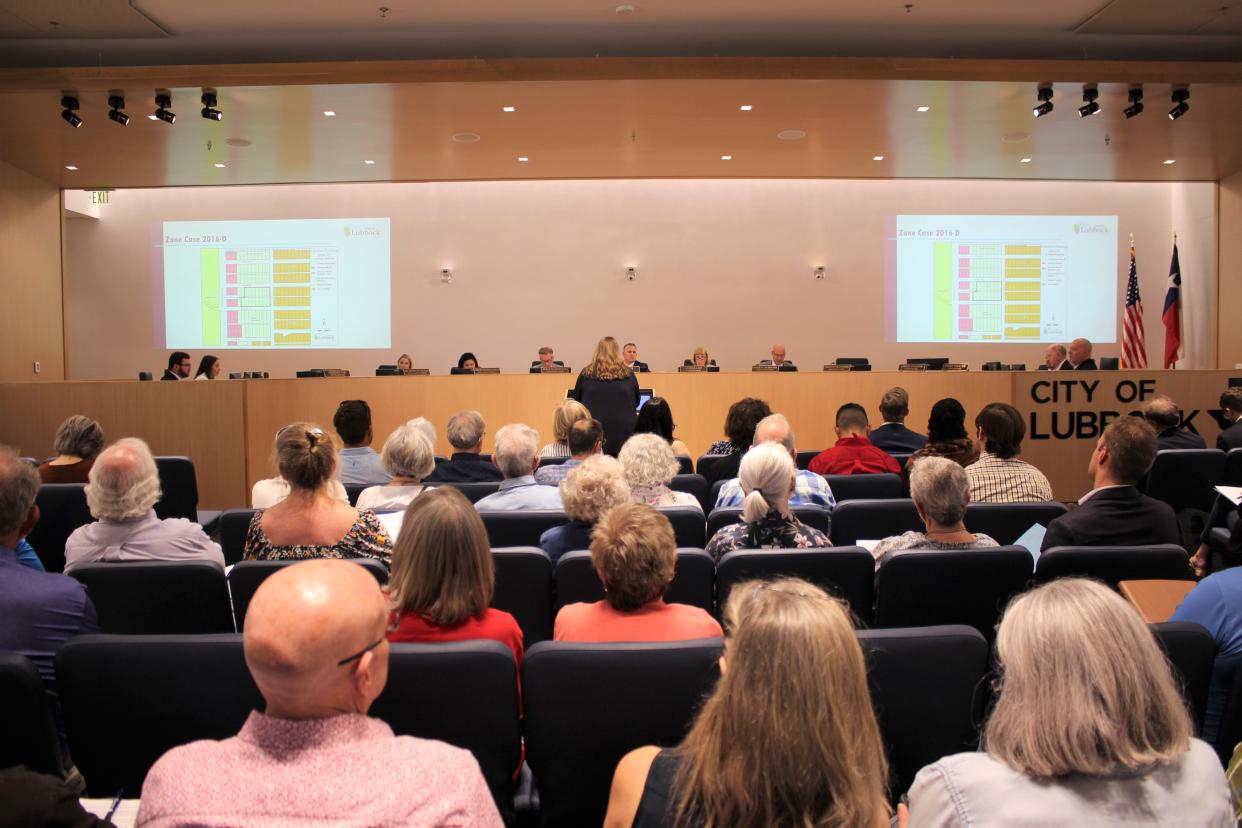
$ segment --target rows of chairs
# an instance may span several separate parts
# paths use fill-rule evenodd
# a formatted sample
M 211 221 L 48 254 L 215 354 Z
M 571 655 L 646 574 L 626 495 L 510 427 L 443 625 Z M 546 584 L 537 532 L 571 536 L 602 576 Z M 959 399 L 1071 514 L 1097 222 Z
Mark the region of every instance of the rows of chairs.
M 511 824 L 514 820 L 513 776 L 523 748 L 538 787 L 541 825 L 572 826 L 602 823 L 612 772 L 621 755 L 643 744 L 673 745 L 681 740 L 700 703 L 718 678 L 719 639 L 653 644 L 583 644 L 544 642 L 528 649 L 520 669 L 521 697 L 512 653 L 502 644 L 486 641 L 426 645 L 398 644 L 391 647 L 388 684 L 370 712 L 400 734 L 439 739 L 473 751 L 500 811 Z M 240 635 L 82 636 L 67 642 L 56 658 L 56 679 L 71 753 L 91 796 L 138 795 L 149 768 L 167 749 L 199 739 L 221 739 L 234 735 L 262 700 L 245 666 Z M 979 725 L 990 693 L 988 644 L 976 630 L 959 625 L 910 629 L 863 630 L 856 633 L 868 663 L 868 681 L 891 768 L 893 794 L 906 790 L 920 768 L 948 754 L 977 749 Z M 24 656 L 0 654 L 0 721 L 5 733 L 0 759 L 56 772 L 60 753 L 36 669 Z M 1198 625 L 1170 623 L 1152 626 L 1178 672 L 1196 723 L 1202 722 L 1216 644 Z
M 1159 451 L 1146 480 L 1144 488 L 1147 495 L 1167 503 L 1177 512 L 1193 509 L 1205 512 L 1211 511 L 1217 485 L 1242 486 L 1242 447 L 1225 452 L 1215 449 L 1184 449 Z

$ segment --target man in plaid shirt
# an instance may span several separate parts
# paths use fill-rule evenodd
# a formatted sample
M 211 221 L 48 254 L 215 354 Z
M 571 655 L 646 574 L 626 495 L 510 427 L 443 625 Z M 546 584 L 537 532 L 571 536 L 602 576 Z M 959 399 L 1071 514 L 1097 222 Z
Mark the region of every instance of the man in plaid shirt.
M 1035 467 L 1017 458 L 1026 429 L 1023 417 L 1013 406 L 1003 403 L 991 403 L 983 408 L 976 417 L 977 437 L 981 450 L 979 460 L 965 468 L 970 486 L 970 502 L 981 503 L 1043 502 L 1053 500 L 1051 486 L 1045 475 Z
M 836 503 L 830 487 L 823 476 L 807 470 L 797 470 L 795 478 L 795 485 L 790 497 L 790 505 L 820 505 L 834 510 Z M 761 420 L 756 427 L 752 446 L 770 441 L 780 443 L 796 461 L 797 454 L 793 430 L 784 414 L 775 413 Z M 741 507 L 744 497 L 738 478 L 732 478 L 722 486 L 714 508 L 734 508 Z

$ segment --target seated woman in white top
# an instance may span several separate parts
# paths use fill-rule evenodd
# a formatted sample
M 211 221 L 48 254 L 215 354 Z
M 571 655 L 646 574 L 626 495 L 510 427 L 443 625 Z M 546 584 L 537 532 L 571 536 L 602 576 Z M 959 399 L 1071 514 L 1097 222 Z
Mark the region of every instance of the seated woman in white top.
M 370 487 L 362 491 L 358 498 L 357 507 L 378 510 L 404 509 L 423 489 L 422 482 L 435 468 L 434 447 L 421 428 L 411 421 L 395 429 L 386 440 L 381 453 L 381 459 L 385 469 L 393 478 L 388 484 Z
M 909 826 L 1031 824 L 1061 825 L 1160 824 L 1232 826 L 1229 786 L 1213 749 L 1193 736 L 1193 725 L 1166 659 L 1138 612 L 1116 593 L 1096 581 L 1063 578 L 1017 597 L 1009 606 L 999 627 L 996 645 L 1002 678 L 999 696 L 982 736 L 987 751 L 952 755 L 920 770 L 909 793 Z
M 575 423 L 581 420 L 591 420 L 591 414 L 583 404 L 573 399 L 565 399 L 560 402 L 554 412 L 553 421 L 553 442 L 546 445 L 540 450 L 539 457 L 544 458 L 568 458 L 573 456 L 568 444 L 570 431 Z
M 679 471 L 680 466 L 669 443 L 657 433 L 633 434 L 620 449 L 619 458 L 634 502 L 656 507 L 690 507 L 702 511 L 702 505 L 695 496 L 687 492 L 675 491 L 669 488 L 668 484 Z

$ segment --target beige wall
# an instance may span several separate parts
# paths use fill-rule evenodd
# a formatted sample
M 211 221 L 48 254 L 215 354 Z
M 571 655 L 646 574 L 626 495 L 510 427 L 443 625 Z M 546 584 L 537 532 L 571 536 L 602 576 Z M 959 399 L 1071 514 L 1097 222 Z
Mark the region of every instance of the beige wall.
M 152 327 L 151 226 L 164 220 L 391 216 L 393 340 L 389 351 L 224 351 L 224 370 L 266 370 L 283 377 L 305 367 L 342 367 L 363 375 L 407 350 L 418 364 L 441 374 L 466 349 L 505 371 L 523 370 L 543 343 L 577 369 L 604 333 L 639 342 L 641 357 L 659 371 L 676 366 L 697 345 L 705 345 L 725 370 L 743 368 L 766 355 L 773 341 L 784 341 L 790 358 L 809 369 L 840 356 L 867 356 L 883 370 L 911 355 L 943 355 L 975 365 L 991 359 L 1036 365 L 1043 346 L 910 345 L 883 341 L 885 222 L 893 214 L 1059 214 L 1119 216 L 1117 300 L 1123 293 L 1127 236 L 1137 238 L 1149 357 L 1156 362 L 1164 346 L 1160 318 L 1175 214 L 1192 217 L 1182 228 L 1187 300 L 1215 306 L 1215 184 L 1190 184 L 906 180 L 614 180 L 269 186 L 119 191 L 97 220 L 68 225 L 66 279 L 70 379 L 133 377 L 138 370 L 161 370 L 167 355 Z M 1209 368 L 1213 356 L 1210 333 L 1196 364 Z M 438 271 L 447 266 L 456 272 L 451 284 L 442 284 Z M 828 279 L 816 282 L 811 273 L 817 264 L 826 265 Z M 1096 356 L 1120 353 L 1114 344 L 1100 346 Z M 627 265 L 638 267 L 637 281 L 624 280 Z
M 1219 189 L 1219 298 L 1217 306 L 1219 316 L 1218 331 L 1218 365 L 1223 368 L 1229 368 L 1242 363 L 1242 326 L 1239 322 L 1239 315 L 1242 310 L 1242 172 L 1221 181 Z
M 0 381 L 59 380 L 64 378 L 64 337 L 62 318 L 60 193 L 58 188 L 0 161 L 0 307 L 3 311 L 3 322 L 0 326 Z M 33 367 L 37 360 L 41 365 L 41 372 L 36 374 Z

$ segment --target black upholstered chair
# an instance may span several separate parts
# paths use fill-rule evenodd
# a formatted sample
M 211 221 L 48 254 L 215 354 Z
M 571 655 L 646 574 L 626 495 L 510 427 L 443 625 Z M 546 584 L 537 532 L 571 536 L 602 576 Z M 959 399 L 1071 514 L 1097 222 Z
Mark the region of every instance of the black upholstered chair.
M 520 704 L 518 699 L 517 670 L 512 651 L 497 641 L 470 641 L 435 644 L 394 643 L 390 648 L 387 685 L 368 713 L 390 725 L 395 734 L 440 740 L 471 751 L 478 763 L 500 812 L 510 825 L 513 820 L 513 775 L 521 760 Z
M 669 488 L 675 491 L 685 492 L 694 495 L 702 507 L 704 514 L 710 511 L 712 504 L 708 502 L 709 490 L 706 478 L 699 474 L 685 473 L 679 473 L 673 477 L 669 484 Z
M 1202 734 L 1213 668 L 1218 647 L 1216 641 L 1206 629 L 1196 623 L 1184 622 L 1164 622 L 1149 625 L 1153 634 L 1165 653 L 1173 667 L 1174 676 L 1193 716 L 1196 735 Z M 1229 754 L 1234 749 L 1231 744 Z
M 1044 503 L 968 503 L 964 523 L 970 532 L 987 534 L 1002 545 L 1012 544 L 1037 522 L 1046 528 L 1050 521 L 1066 513 L 1066 507 L 1056 500 Z
M 664 598 L 665 603 L 681 603 L 699 607 L 710 613 L 714 611 L 714 596 L 715 564 L 710 555 L 699 549 L 678 548 L 675 572 Z M 555 568 L 556 596 L 556 609 L 571 603 L 590 603 L 605 599 L 604 587 L 594 568 L 589 551 L 575 551 L 563 555 L 557 562 Z
M 1237 745 L 1242 741 L 1242 670 L 1235 669 L 1216 737 L 1215 746 L 1222 765 L 1227 766 Z
M 0 733 L 5 734 L 0 740 L 0 768 L 23 765 L 36 772 L 58 776 L 62 775 L 62 762 L 58 737 L 48 698 L 36 664 L 21 654 L 2 652 L 0 656 Z
M 903 471 L 905 470 L 911 455 L 910 453 L 890 453 L 890 456 L 896 461 Z
M 231 568 L 227 577 L 229 592 L 231 596 L 233 617 L 238 632 L 244 630 L 244 620 L 249 604 L 262 582 L 281 569 L 299 562 L 294 560 L 268 561 L 240 561 Z M 348 559 L 366 568 L 382 586 L 387 582 L 389 573 L 382 563 L 373 559 Z
M 1225 453 L 1215 449 L 1178 449 L 1159 451 L 1148 475 L 1145 491 L 1147 495 L 1167 503 L 1177 512 L 1190 508 L 1210 512 L 1216 495 L 1214 488 L 1224 476 L 1226 458 Z
M 966 626 L 943 626 L 906 629 L 859 630 L 856 634 L 867 662 L 869 685 L 891 771 L 893 792 L 907 791 L 918 770 L 948 755 L 976 750 L 985 701 L 989 659 L 989 646 L 977 630 Z
M 799 470 L 805 470 L 809 468 L 809 464 L 812 459 L 819 454 L 823 450 L 815 450 L 801 451 L 796 452 L 796 465 Z
M 539 547 L 520 546 L 505 548 L 492 548 L 492 556 L 495 567 L 495 586 L 491 607 L 511 613 L 523 631 L 524 645 L 528 648 L 534 643 L 552 638 L 552 563 Z
M 562 510 L 521 510 L 503 511 L 482 510 L 480 514 L 484 523 L 492 548 L 523 546 L 538 546 L 541 534 L 551 528 L 565 524 L 569 520 Z
M 254 515 L 258 510 L 252 509 L 231 509 L 223 512 L 219 519 L 219 539 L 226 565 L 232 565 L 242 560 L 246 535 L 251 521 Z
M 705 454 L 698 457 L 695 463 L 695 467 L 694 471 L 710 480 L 710 468 L 717 462 L 731 455 L 709 455 Z
M 189 457 L 179 456 L 159 456 L 154 458 L 158 473 L 162 495 L 153 508 L 160 519 L 179 517 L 195 522 L 199 522 L 198 507 L 199 498 L 195 468 L 193 462 Z
M 834 547 L 823 549 L 789 549 L 739 550 L 725 554 L 717 564 L 717 583 L 718 605 L 721 612 L 734 585 L 752 579 L 768 580 L 786 576 L 797 577 L 817 585 L 845 600 L 856 617 L 864 621 L 870 621 L 874 599 L 874 560 L 871 553 L 859 547 Z
M 828 475 L 826 479 L 833 493 L 835 500 L 839 503 L 850 500 L 869 499 L 886 499 L 901 498 L 905 495 L 901 477 L 895 474 L 886 473 L 882 474 Z
M 826 507 L 815 505 L 799 505 L 790 507 L 792 514 L 800 521 L 808 526 L 818 529 L 826 534 L 830 534 L 832 514 Z M 723 527 L 742 521 L 742 509 L 735 507 L 713 509 L 709 514 L 707 520 L 707 538 L 709 539 Z
M 1046 549 L 1040 555 L 1035 568 L 1035 583 L 1044 583 L 1061 577 L 1078 576 L 1099 579 L 1115 590 L 1121 580 L 1187 580 L 1193 578 L 1186 551 L 1178 545 L 1163 544 L 1147 546 L 1107 546 L 1085 547 L 1062 546 Z
M 78 528 L 94 521 L 87 505 L 83 484 L 43 484 L 37 491 L 35 503 L 39 508 L 40 518 L 26 539 L 37 553 L 47 572 L 62 572 L 64 567 L 64 548 L 68 537 Z
M 263 708 L 263 701 L 245 664 L 240 634 L 143 636 L 91 635 L 74 637 L 62 646 L 56 658 L 57 685 L 72 757 L 87 782 L 87 795 L 108 798 L 121 791 L 129 798 L 138 797 L 148 770 L 168 749 L 200 739 L 223 739 L 236 735 L 252 710 Z
M 1011 598 L 1025 589 L 1031 580 L 1034 562 L 1029 551 L 1023 547 L 1004 546 L 990 548 L 945 551 L 931 550 L 909 551 L 894 555 L 880 567 L 876 576 L 876 600 L 875 623 L 876 627 L 908 627 L 955 624 L 973 627 L 989 640 L 994 637 L 996 623 Z
M 710 487 L 708 498 L 708 507 L 705 512 L 709 513 L 714 508 L 719 498 L 721 491 L 725 484 L 730 481 L 724 479 L 713 481 Z
M 359 497 L 363 490 L 369 487 L 369 484 L 348 484 L 343 486 L 346 492 L 348 500 L 351 506 L 356 506 Z
M 915 509 L 911 499 L 897 499 L 869 500 L 853 500 L 840 503 L 832 514 L 832 543 L 837 546 L 855 544 L 860 540 L 876 540 L 910 531 L 922 531 L 924 526 Z
M 686 455 L 675 455 L 676 458 L 679 464 L 679 470 L 678 474 L 691 474 L 695 472 L 693 459 Z
M 677 546 L 688 548 L 703 548 L 706 544 L 705 523 L 704 515 L 700 510 L 686 507 L 666 508 L 660 510 L 669 520 L 673 529 Z
M 525 714 L 526 758 L 538 782 L 543 827 L 602 825 L 613 773 L 620 758 L 634 748 L 648 744 L 674 746 L 683 738 L 703 699 L 711 690 L 719 676 L 718 661 L 723 644 L 719 638 L 694 641 L 659 643 L 592 644 L 545 642 L 527 649 L 521 669 Z
M 100 630 L 105 633 L 129 635 L 150 634 L 188 634 L 233 632 L 235 628 L 230 610 L 228 589 L 223 571 L 213 563 L 202 561 L 121 561 L 83 563 L 74 567 L 71 575 L 84 585 L 97 613 Z
M 560 465 L 570 458 L 566 456 L 553 457 L 540 455 L 540 466 Z
M 1242 486 L 1242 448 L 1235 448 L 1227 452 L 1224 469 L 1222 475 L 1222 481 L 1223 485 L 1232 486 Z
M 469 499 L 472 503 L 476 503 L 483 498 L 499 491 L 500 482 L 432 482 L 428 485 L 437 486 L 449 486 L 457 489 Z

